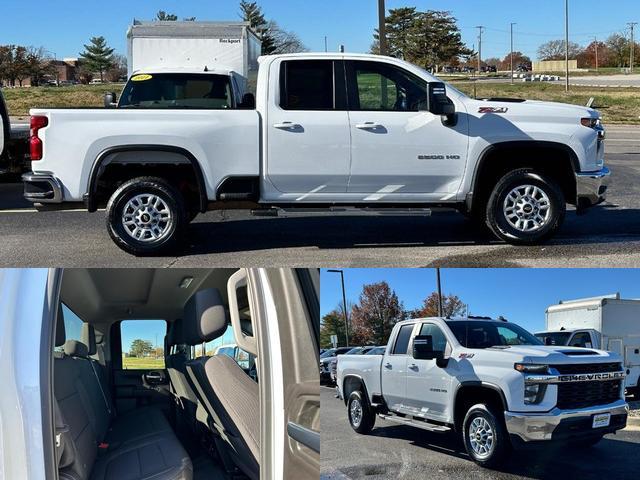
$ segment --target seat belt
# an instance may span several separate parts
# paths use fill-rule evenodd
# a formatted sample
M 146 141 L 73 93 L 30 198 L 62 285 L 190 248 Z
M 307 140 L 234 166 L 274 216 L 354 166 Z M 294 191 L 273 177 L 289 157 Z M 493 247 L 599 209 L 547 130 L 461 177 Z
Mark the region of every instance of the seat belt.
M 98 374 L 95 368 L 94 362 L 90 359 L 87 359 L 90 363 L 95 376 L 97 381 L 105 403 L 109 415 L 113 414 L 112 413 L 106 394 L 104 390 Z

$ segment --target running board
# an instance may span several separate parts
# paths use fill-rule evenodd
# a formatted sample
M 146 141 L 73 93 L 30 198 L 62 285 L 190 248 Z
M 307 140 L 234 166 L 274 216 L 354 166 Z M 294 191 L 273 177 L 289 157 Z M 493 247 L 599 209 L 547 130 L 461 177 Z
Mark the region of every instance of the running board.
M 451 428 L 446 426 L 428 423 L 425 421 L 394 415 L 384 414 L 378 414 L 379 418 L 400 424 L 419 428 L 425 430 L 435 432 L 446 432 L 451 430 Z
M 276 207 L 252 210 L 251 214 L 255 216 L 266 217 L 285 217 L 308 216 L 364 216 L 431 216 L 433 210 L 429 208 L 375 207 L 351 207 L 332 206 L 324 208 L 306 208 L 302 207 L 290 208 L 284 208 Z

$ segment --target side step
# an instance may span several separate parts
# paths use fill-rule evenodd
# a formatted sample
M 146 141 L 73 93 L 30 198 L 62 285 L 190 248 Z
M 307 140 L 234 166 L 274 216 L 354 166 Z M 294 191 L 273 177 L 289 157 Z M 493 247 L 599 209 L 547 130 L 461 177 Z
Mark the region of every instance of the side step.
M 324 208 L 307 208 L 303 207 L 289 208 L 285 208 L 275 207 L 251 210 L 251 214 L 255 216 L 268 217 L 285 217 L 308 216 L 361 216 L 365 215 L 370 216 L 431 216 L 433 210 L 429 208 L 376 207 L 351 207 L 332 206 Z
M 412 418 L 397 416 L 398 415 L 382 414 L 378 414 L 379 418 L 400 424 L 414 427 L 429 431 L 438 432 L 446 432 L 451 430 L 451 428 L 446 426 L 428 423 L 422 420 L 416 420 Z

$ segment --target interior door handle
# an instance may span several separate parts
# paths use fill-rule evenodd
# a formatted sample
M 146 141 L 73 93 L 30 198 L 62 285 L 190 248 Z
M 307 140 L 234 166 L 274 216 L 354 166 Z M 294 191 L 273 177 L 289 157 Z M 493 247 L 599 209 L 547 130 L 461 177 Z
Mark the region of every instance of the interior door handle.
M 277 123 L 273 125 L 274 128 L 286 130 L 294 130 L 302 128 L 303 127 L 299 124 L 294 123 L 290 122 L 283 122 L 281 123 Z
M 320 433 L 289 421 L 287 425 L 287 434 L 296 441 L 308 447 L 317 453 L 320 453 Z
M 362 124 L 357 124 L 354 126 L 358 129 L 365 130 L 371 130 L 380 129 L 384 128 L 383 125 L 372 122 L 366 122 Z

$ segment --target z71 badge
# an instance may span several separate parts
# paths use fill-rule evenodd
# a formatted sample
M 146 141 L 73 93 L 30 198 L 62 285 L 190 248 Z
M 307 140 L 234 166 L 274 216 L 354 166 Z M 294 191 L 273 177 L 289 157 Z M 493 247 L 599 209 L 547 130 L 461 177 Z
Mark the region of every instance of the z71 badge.
M 508 109 L 508 107 L 479 107 L 479 108 L 478 112 L 483 114 L 490 113 L 496 113 L 500 114 L 503 113 L 507 113 Z

